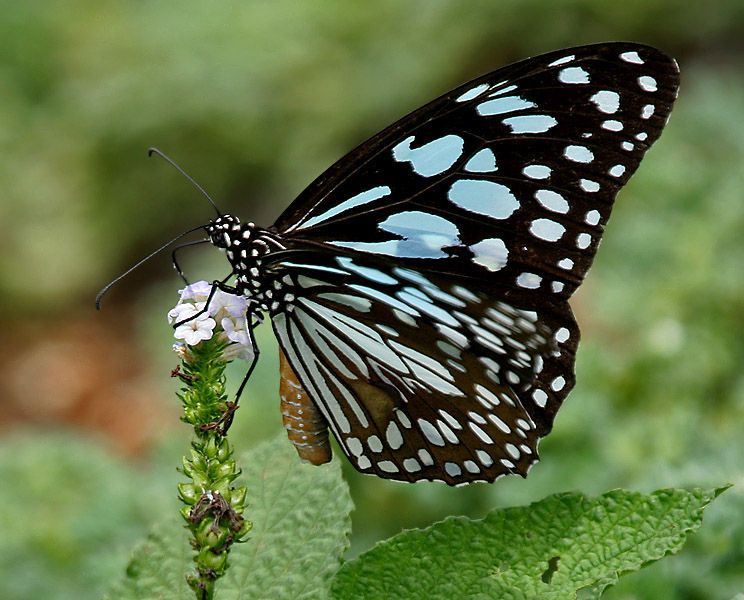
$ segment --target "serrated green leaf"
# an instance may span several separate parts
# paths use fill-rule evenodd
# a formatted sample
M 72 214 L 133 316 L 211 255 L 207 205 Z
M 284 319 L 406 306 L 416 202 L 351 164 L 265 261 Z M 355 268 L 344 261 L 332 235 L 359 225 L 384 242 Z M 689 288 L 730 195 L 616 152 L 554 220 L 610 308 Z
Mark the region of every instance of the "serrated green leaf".
M 243 466 L 243 474 L 235 484 L 248 486 L 247 508 L 243 516 L 254 523 L 247 542 L 234 546 L 229 557 L 230 567 L 226 575 L 216 583 L 216 600 L 242 600 L 270 598 L 274 600 L 326 598 L 332 577 L 341 564 L 341 556 L 348 546 L 352 503 L 337 461 L 318 467 L 301 463 L 287 437 L 283 434 L 240 457 L 239 464 Z M 165 600 L 191 598 L 193 594 L 185 582 L 184 576 L 194 570 L 186 533 L 176 519 L 152 531 L 147 542 L 137 549 L 127 571 L 127 578 L 106 596 L 112 600 L 155 598 Z
M 726 488 L 712 490 L 661 490 L 648 495 L 620 490 L 612 491 L 594 499 L 575 493 L 556 494 L 529 506 L 494 510 L 481 520 L 449 518 L 426 529 L 407 531 L 381 544 L 342 567 L 333 585 L 332 596 L 337 600 L 356 598 L 395 600 L 475 598 L 573 600 L 579 589 L 588 589 L 595 598 L 622 574 L 633 571 L 680 549 L 688 534 L 700 526 L 704 507 Z
M 193 571 L 192 551 L 188 543 L 188 535 L 180 519 L 173 518 L 153 527 L 145 542 L 136 548 L 126 571 L 126 577 L 118 583 L 104 596 L 104 600 L 117 600 L 157 598 L 159 600 L 180 600 L 194 597 L 193 593 L 185 581 L 185 574 Z
M 248 488 L 246 517 L 254 523 L 249 542 L 234 547 L 230 559 L 232 565 L 223 581 L 218 583 L 217 600 L 240 600 L 269 598 L 273 600 L 327 598 L 332 578 L 340 566 L 342 555 L 347 548 L 351 525 L 349 514 L 353 508 L 347 485 L 341 476 L 339 460 L 318 467 L 302 463 L 284 433 L 262 445 L 240 462 L 244 469 L 243 481 Z

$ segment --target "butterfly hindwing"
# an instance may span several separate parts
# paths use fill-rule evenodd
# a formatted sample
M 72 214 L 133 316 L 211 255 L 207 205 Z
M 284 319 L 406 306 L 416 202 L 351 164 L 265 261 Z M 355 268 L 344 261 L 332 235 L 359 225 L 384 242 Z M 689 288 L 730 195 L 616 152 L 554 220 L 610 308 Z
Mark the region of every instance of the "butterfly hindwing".
M 481 290 L 473 291 L 443 278 L 429 276 L 370 257 L 335 256 L 320 252 L 309 252 L 302 258 L 296 252 L 291 261 L 277 262 L 273 268 L 291 281 L 296 296 L 292 309 L 277 313 L 271 318 L 282 349 L 306 391 L 321 410 L 345 454 L 358 470 L 400 480 L 441 479 L 452 485 L 477 480 L 491 481 L 504 473 L 525 473 L 537 457 L 537 443 L 550 429 L 555 412 L 573 384 L 573 364 L 578 332 L 567 305 L 536 311 L 514 306 Z

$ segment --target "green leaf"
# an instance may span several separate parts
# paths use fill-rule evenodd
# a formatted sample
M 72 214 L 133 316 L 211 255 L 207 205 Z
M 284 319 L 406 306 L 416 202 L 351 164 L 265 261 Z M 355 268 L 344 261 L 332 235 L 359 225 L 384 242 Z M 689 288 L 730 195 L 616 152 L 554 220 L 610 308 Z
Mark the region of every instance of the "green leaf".
M 588 588 L 591 597 L 597 597 L 621 575 L 638 569 L 680 549 L 689 533 L 700 527 L 703 509 L 726 488 L 712 490 L 661 490 L 648 495 L 620 490 L 611 491 L 597 498 L 588 498 L 578 493 L 556 494 L 529 506 L 494 510 L 481 520 L 449 518 L 426 529 L 407 531 L 384 542 L 344 566 L 338 574 L 331 590 L 336 600 L 355 598 L 407 599 L 493 598 L 557 600 L 574 599 L 579 589 Z
M 341 564 L 341 557 L 349 544 L 351 500 L 337 460 L 320 468 L 302 463 L 284 433 L 241 456 L 238 462 L 245 467 L 243 474 L 235 483 L 248 487 L 247 504 L 244 516 L 254 523 L 247 542 L 234 546 L 230 553 L 228 573 L 217 583 L 215 596 L 218 600 L 259 598 L 292 599 L 327 598 L 331 580 Z M 112 600 L 151 598 L 180 600 L 194 596 L 183 577 L 193 570 L 186 532 L 176 518 L 153 529 L 147 541 L 136 550 L 127 570 L 127 576 L 106 596 Z
M 342 478 L 339 459 L 319 467 L 302 463 L 283 432 L 275 439 L 262 445 L 240 464 L 244 465 L 245 477 L 241 484 L 248 486 L 246 517 L 255 523 L 248 542 L 234 548 L 230 558 L 232 565 L 224 579 L 218 586 L 217 600 L 264 598 L 279 600 L 286 598 L 298 599 L 327 598 L 332 577 L 340 567 L 342 555 L 348 546 L 351 523 L 349 515 L 353 507 L 346 483 Z
M 287 437 L 283 434 L 240 457 L 239 462 L 244 468 L 244 474 L 235 483 L 248 487 L 247 504 L 244 516 L 254 524 L 247 542 L 234 546 L 230 552 L 228 573 L 217 583 L 215 598 L 221 600 L 272 598 L 272 600 L 326 598 L 332 577 L 341 564 L 341 556 L 348 546 L 352 505 L 347 486 L 341 477 L 339 461 L 318 467 L 301 463 Z M 187 543 L 187 535 L 176 519 L 152 531 L 147 542 L 137 549 L 127 571 L 127 577 L 106 596 L 112 600 L 150 598 L 181 600 L 193 596 L 183 577 L 192 570 L 191 551 Z
M 125 579 L 117 584 L 104 596 L 104 600 L 117 600 L 155 598 L 162 600 L 180 600 L 193 597 L 193 593 L 186 582 L 185 575 L 193 570 L 192 551 L 188 543 L 188 535 L 181 521 L 174 517 L 153 527 L 145 542 L 135 549 L 132 559 L 127 567 Z

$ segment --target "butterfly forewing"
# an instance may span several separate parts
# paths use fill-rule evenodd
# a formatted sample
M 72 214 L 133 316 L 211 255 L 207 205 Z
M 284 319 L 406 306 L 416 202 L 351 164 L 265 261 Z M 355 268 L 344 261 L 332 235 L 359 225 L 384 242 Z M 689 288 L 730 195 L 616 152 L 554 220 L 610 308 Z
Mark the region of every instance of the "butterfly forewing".
M 678 82 L 677 64 L 658 50 L 638 44 L 610 43 L 563 50 L 516 63 L 461 86 L 399 121 L 351 152 L 315 181 L 281 216 L 274 227 L 287 236 L 343 250 L 374 254 L 415 266 L 417 270 L 456 273 L 543 295 L 547 293 L 566 299 L 579 285 L 591 263 L 617 192 L 634 172 L 647 148 L 657 139 L 672 107 Z

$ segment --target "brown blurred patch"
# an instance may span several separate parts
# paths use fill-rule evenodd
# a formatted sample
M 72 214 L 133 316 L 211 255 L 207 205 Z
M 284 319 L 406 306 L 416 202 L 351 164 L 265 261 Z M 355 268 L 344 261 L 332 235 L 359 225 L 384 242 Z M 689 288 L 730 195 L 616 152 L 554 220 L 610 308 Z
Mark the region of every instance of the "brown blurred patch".
M 129 319 L 120 307 L 115 307 L 112 312 L 119 315 L 118 325 L 94 312 L 36 323 L 5 323 L 2 327 L 2 342 L 0 346 L 0 429 L 5 430 L 24 424 L 68 424 L 92 430 L 112 440 L 125 453 L 136 454 L 144 450 L 162 428 L 178 425 L 177 404 L 170 406 L 163 398 L 163 387 L 146 368 L 142 357 L 133 343 Z

